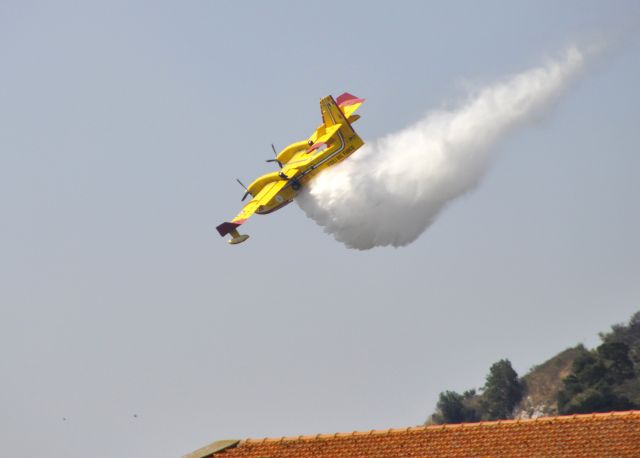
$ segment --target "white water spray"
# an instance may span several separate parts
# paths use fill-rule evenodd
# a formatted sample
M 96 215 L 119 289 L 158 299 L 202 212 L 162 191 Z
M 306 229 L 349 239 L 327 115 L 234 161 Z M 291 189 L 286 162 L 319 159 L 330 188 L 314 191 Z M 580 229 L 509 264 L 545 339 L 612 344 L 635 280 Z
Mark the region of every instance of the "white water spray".
M 348 247 L 364 250 L 379 246 L 404 246 L 416 240 L 435 220 L 440 211 L 452 201 L 475 187 L 487 169 L 493 147 L 504 135 L 537 115 L 557 97 L 584 65 L 584 53 L 572 47 L 559 59 L 519 74 L 484 89 L 457 110 L 432 112 L 414 125 L 365 145 L 344 162 L 321 173 L 297 199 L 301 208 L 330 234 Z

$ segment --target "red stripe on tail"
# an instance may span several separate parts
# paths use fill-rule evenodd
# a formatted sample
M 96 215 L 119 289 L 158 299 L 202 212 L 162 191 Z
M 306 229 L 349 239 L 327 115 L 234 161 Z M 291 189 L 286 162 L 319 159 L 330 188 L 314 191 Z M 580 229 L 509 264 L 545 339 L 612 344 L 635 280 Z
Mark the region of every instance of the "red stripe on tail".
M 336 99 L 336 103 L 337 103 L 339 107 L 351 105 L 358 103 L 362 103 L 366 100 L 365 99 L 359 98 L 351 94 L 345 92 Z

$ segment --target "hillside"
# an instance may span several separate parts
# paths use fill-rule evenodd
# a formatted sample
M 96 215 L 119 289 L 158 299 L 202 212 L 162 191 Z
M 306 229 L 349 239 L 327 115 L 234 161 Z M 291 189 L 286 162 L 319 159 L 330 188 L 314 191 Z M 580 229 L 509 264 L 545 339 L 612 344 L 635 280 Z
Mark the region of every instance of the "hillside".
M 557 393 L 562 387 L 562 380 L 571 374 L 572 365 L 577 357 L 587 351 L 583 345 L 578 346 L 564 350 L 545 362 L 532 368 L 522 379 L 525 387 L 523 398 L 516 407 L 513 414 L 513 418 L 533 418 L 558 414 Z
M 442 392 L 435 411 L 425 423 L 430 424 L 454 423 L 517 418 L 531 418 L 561 414 L 602 412 L 640 408 L 640 312 L 636 312 L 626 324 L 613 325 L 610 332 L 599 334 L 602 342 L 597 348 L 590 350 L 581 345 L 566 349 L 539 365 L 535 366 L 524 376 L 519 377 L 508 360 L 501 360 L 491 366 L 484 386 L 478 390 L 472 389 L 461 394 L 451 391 Z

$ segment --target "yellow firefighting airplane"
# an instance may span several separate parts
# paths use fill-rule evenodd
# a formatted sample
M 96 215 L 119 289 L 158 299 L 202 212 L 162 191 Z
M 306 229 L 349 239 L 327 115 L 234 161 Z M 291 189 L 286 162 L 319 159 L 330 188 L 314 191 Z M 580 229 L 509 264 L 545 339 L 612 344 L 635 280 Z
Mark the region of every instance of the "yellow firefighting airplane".
M 225 222 L 216 227 L 221 236 L 231 234 L 230 245 L 244 242 L 250 236 L 241 234 L 236 230 L 254 214 L 267 214 L 277 210 L 292 202 L 304 185 L 323 169 L 333 166 L 349 156 L 364 144 L 352 127 L 352 123 L 361 117 L 354 113 L 365 100 L 344 92 L 335 101 L 331 95 L 321 99 L 320 104 L 323 122 L 308 139 L 291 144 L 267 162 L 276 162 L 282 170 L 263 175 L 246 187 L 238 180 L 246 191 L 242 201 L 249 195 L 253 197 L 243 208 L 239 214 L 229 222 Z

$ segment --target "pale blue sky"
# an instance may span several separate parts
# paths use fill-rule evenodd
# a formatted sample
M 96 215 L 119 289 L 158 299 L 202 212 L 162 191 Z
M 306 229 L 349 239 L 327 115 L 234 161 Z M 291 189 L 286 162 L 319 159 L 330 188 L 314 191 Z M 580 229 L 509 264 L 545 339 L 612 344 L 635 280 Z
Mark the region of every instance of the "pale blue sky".
M 5 455 L 65 457 L 176 457 L 216 439 L 292 435 L 408 426 L 420 423 L 432 412 L 439 391 L 481 386 L 490 363 L 509 357 L 520 373 L 576 342 L 597 343 L 597 333 L 638 311 L 640 295 L 640 179 L 639 7 L 635 1 L 489 2 L 398 2 L 375 6 L 372 2 L 40 2 L 0 1 L 0 272 L 0 437 Z M 615 43 L 536 125 L 520 130 L 500 143 L 496 162 L 478 190 L 453 204 L 417 242 L 403 249 L 348 250 L 328 236 L 295 206 L 248 223 L 249 242 L 230 248 L 214 229 L 238 211 L 242 192 L 234 177 L 248 181 L 273 168 L 265 162 L 272 142 L 280 147 L 307 135 L 320 122 L 318 99 L 345 91 L 367 98 L 357 128 L 365 141 L 402 128 L 433 109 L 451 106 L 466 96 L 466 86 L 487 83 L 538 64 L 572 44 L 587 45 L 605 38 Z

